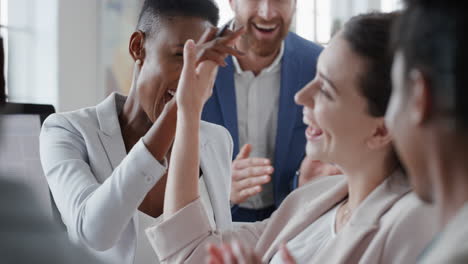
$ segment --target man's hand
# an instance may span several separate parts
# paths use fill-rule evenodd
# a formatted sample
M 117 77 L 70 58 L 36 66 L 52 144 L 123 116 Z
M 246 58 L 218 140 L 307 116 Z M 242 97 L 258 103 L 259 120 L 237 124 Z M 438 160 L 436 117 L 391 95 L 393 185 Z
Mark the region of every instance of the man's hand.
M 262 191 L 262 185 L 268 183 L 271 179 L 271 175 L 275 169 L 271 165 L 269 160 L 264 158 L 249 158 L 252 148 L 250 144 L 245 144 L 242 148 L 232 164 L 232 182 L 230 199 L 232 204 L 238 204 L 242 203 L 252 196 L 256 195 Z
M 298 187 L 304 186 L 306 184 L 314 180 L 318 177 L 323 176 L 339 175 L 341 172 L 335 165 L 311 159 L 306 156 L 302 162 L 300 168 L 300 173 L 298 181 Z

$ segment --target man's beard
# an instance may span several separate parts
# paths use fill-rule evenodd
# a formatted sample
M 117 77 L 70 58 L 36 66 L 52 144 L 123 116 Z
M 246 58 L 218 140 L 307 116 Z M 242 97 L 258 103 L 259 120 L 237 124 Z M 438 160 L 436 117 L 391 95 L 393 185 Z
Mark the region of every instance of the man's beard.
M 277 53 L 281 46 L 282 42 L 288 33 L 288 27 L 286 27 L 281 22 L 279 27 L 278 32 L 274 38 L 269 40 L 261 40 L 257 39 L 255 35 L 253 22 L 249 21 L 246 27 L 246 32 L 241 38 L 241 42 L 242 40 L 244 46 L 258 56 L 263 57 L 267 57 Z

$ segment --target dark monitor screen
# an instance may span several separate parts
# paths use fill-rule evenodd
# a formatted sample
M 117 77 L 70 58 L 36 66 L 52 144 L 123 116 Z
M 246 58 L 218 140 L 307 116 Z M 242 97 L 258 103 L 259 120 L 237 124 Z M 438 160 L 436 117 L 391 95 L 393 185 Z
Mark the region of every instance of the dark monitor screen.
M 38 115 L 40 119 L 41 125 L 47 117 L 51 114 L 55 113 L 55 108 L 51 105 L 37 104 L 33 104 L 13 103 L 9 102 L 4 105 L 4 106 L 1 112 L 3 114 L 9 115 L 14 114 L 31 114 Z

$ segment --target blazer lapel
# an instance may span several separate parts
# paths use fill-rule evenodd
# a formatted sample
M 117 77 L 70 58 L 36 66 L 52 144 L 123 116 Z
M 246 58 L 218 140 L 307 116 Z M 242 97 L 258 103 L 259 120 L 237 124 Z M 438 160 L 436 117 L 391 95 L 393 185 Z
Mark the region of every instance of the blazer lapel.
M 259 245 L 269 245 L 268 249 L 257 248 L 258 252 L 264 253 L 263 261 L 268 262 L 273 257 L 281 243 L 286 243 L 295 237 L 311 224 L 317 220 L 322 215 L 332 208 L 346 197 L 348 193 L 347 184 L 345 180 L 343 180 L 333 187 L 316 198 L 303 205 L 303 213 L 292 213 L 292 216 L 282 230 L 277 234 L 272 243 L 263 243 L 259 241 Z M 273 227 L 278 229 L 278 226 Z M 270 238 L 265 238 L 266 239 L 272 239 Z
M 103 146 L 110 163 L 113 171 L 127 155 L 121 132 L 117 112 L 117 100 L 124 100 L 124 97 L 115 93 L 108 97 L 101 103 L 96 108 L 100 131 L 98 131 L 99 137 Z
M 205 135 L 201 135 L 200 144 L 200 165 L 212 207 L 216 225 L 219 230 L 229 230 L 231 227 L 231 213 L 228 199 L 226 194 L 230 193 L 229 186 L 224 179 L 230 179 L 230 175 L 222 175 L 221 173 L 226 171 L 226 168 L 221 168 L 222 164 L 216 152 L 214 151 L 209 139 L 205 138 Z
M 111 172 L 118 167 L 127 154 L 121 132 L 120 127 L 117 110 L 117 104 L 123 104 L 127 97 L 116 93 L 113 93 L 96 107 L 97 116 L 100 129 L 98 133 L 102 145 L 109 161 L 111 168 Z M 133 221 L 134 230 L 138 230 L 138 226 L 137 213 L 133 217 Z
M 400 170 L 397 170 L 375 189 L 368 196 L 355 211 L 350 221 L 351 226 L 374 225 L 378 225 L 381 217 L 403 196 L 410 192 L 411 188 L 407 181 Z
M 219 67 L 214 89 L 216 90 L 216 92 L 224 123 L 224 127 L 226 127 L 231 134 L 233 139 L 234 145 L 233 155 L 235 156 L 239 151 L 239 142 L 238 131 L 237 114 L 236 95 L 235 90 L 234 71 L 234 67 L 232 57 L 230 56 L 226 59 L 227 67 Z
M 408 193 L 411 189 L 402 176 L 402 171 L 396 171 L 393 175 L 389 177 L 369 195 L 355 211 L 349 222 L 331 243 L 325 248 L 321 249 L 313 260 L 317 263 L 322 263 L 325 261 L 329 263 L 357 263 L 378 230 L 381 217 L 403 196 Z M 352 255 L 355 259 L 350 259 Z

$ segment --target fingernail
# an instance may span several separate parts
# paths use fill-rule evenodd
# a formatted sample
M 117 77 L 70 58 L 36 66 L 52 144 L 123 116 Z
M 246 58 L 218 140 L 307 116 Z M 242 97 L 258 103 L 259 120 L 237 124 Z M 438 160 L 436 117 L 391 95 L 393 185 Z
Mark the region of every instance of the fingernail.
M 135 63 L 138 65 L 141 65 L 141 60 L 139 59 L 137 60 L 136 61 Z
M 187 44 L 189 49 L 193 49 L 195 45 L 195 44 L 194 40 L 190 39 L 188 41 L 187 39 Z

